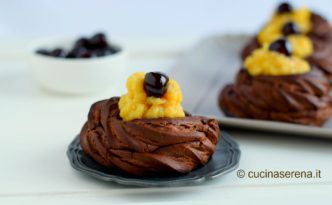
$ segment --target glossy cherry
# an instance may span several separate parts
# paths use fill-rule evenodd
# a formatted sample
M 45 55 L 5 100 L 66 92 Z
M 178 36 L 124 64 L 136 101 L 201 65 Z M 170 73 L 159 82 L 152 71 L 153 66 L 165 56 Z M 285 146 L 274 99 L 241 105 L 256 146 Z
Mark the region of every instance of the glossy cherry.
M 280 4 L 277 9 L 277 13 L 281 14 L 284 13 L 289 13 L 293 11 L 293 9 L 292 5 L 286 2 L 284 2 Z
M 60 48 L 56 48 L 49 53 L 50 56 L 59 57 L 64 57 L 66 55 L 64 50 Z
M 148 72 L 150 73 L 146 73 L 143 84 L 145 92 L 146 92 L 147 96 L 162 97 L 166 92 L 169 79 L 167 75 L 163 73 L 159 72 Z
M 287 56 L 291 56 L 292 52 L 292 47 L 290 43 L 287 39 L 283 38 L 279 38 L 281 39 L 278 39 L 270 44 L 269 49 L 271 51 L 273 51 L 281 53 Z
M 282 33 L 286 36 L 294 34 L 300 34 L 300 29 L 298 25 L 296 23 L 292 22 L 289 22 L 287 23 L 283 26 Z
M 74 47 L 75 48 L 80 48 L 84 47 L 85 48 L 89 47 L 89 41 L 88 39 L 83 37 L 84 38 L 80 38 L 75 42 Z
M 42 55 L 50 55 L 50 51 L 49 51 L 45 49 L 39 49 L 35 52 Z
M 101 33 L 98 33 L 96 34 L 90 38 L 89 43 L 91 48 L 106 48 L 108 45 L 107 40 L 105 34 Z

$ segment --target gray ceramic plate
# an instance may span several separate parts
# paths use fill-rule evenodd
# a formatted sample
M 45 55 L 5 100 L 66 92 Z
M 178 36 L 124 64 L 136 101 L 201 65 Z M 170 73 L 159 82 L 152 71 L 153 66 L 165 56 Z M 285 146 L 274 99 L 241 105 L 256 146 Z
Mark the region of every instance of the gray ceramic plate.
M 91 158 L 84 154 L 80 145 L 78 136 L 71 142 L 68 148 L 67 153 L 70 162 L 73 168 L 77 170 L 104 181 L 109 181 L 125 185 L 136 186 L 181 186 L 197 184 L 226 174 L 234 170 L 238 167 L 240 156 L 240 151 L 238 145 L 230 135 L 222 131 L 221 137 L 216 150 L 209 162 L 204 166 L 196 169 L 185 175 L 166 177 L 138 177 L 130 176 L 118 171 L 110 170 L 97 163 Z

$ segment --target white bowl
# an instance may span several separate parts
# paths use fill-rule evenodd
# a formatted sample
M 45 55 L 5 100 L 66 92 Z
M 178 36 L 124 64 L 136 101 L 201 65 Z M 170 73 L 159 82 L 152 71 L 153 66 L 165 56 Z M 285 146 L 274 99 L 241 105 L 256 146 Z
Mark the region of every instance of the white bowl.
M 98 92 L 104 90 L 117 83 L 121 79 L 123 78 L 126 72 L 126 66 L 127 52 L 121 47 L 116 44 L 112 44 L 120 49 L 117 53 L 101 57 L 72 59 L 52 57 L 35 53 L 39 49 L 53 49 L 59 47 L 66 49 L 70 48 L 75 41 L 75 39 L 67 40 L 51 39 L 38 42 L 35 42 L 30 48 L 29 62 L 34 79 L 44 88 L 49 90 L 67 94 L 86 94 Z

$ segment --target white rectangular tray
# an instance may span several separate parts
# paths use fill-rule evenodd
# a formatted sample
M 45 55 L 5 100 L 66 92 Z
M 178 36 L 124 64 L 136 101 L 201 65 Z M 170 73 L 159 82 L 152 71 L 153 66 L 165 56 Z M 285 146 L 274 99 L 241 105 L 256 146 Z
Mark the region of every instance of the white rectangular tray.
M 222 36 L 215 36 L 204 39 L 185 54 L 181 60 L 177 64 L 172 71 L 172 76 L 180 83 L 184 96 L 183 106 L 188 111 L 197 114 L 213 116 L 218 119 L 223 126 L 256 130 L 284 133 L 306 136 L 315 137 L 332 138 L 332 118 L 321 128 L 317 127 L 270 121 L 234 118 L 226 116 L 220 111 L 217 100 L 218 95 L 221 89 L 227 84 L 234 81 L 235 76 L 241 65 L 240 57 L 240 50 L 249 39 L 251 37 L 244 35 L 224 35 Z

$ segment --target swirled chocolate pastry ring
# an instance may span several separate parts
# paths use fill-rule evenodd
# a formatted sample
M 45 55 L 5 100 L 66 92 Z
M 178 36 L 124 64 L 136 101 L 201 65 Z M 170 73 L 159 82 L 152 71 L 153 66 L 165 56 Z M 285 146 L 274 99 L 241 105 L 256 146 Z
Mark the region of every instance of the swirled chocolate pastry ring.
M 100 164 L 107 168 L 121 171 L 136 176 L 153 176 L 184 174 L 191 172 L 195 168 L 205 165 L 209 160 L 215 149 L 219 139 L 219 128 L 217 120 L 204 117 L 186 115 L 188 116 L 177 118 L 137 119 L 129 121 L 125 121 L 120 118 L 118 104 L 119 98 L 115 97 L 108 100 L 100 101 L 92 105 L 88 116 L 88 120 L 83 127 L 80 134 L 80 143 L 84 152 Z
M 279 121 L 302 124 L 308 125 L 321 126 L 332 114 L 332 103 L 331 88 L 326 78 L 322 78 L 322 73 L 313 68 L 310 72 L 304 74 L 280 76 L 251 76 L 246 69 L 242 69 L 238 73 L 234 84 L 230 84 L 223 88 L 219 96 L 219 105 L 226 115 L 235 117 Z
M 142 176 L 136 176 L 117 169 L 107 167 L 99 163 L 93 158 L 87 154 L 85 152 L 82 148 L 80 141 L 81 136 L 77 136 L 70 144 L 67 151 L 68 157 L 73 168 L 77 170 L 100 180 L 113 182 L 125 185 L 136 186 L 181 186 L 198 184 L 211 179 L 222 176 L 236 169 L 238 166 L 240 158 L 240 151 L 238 145 L 229 134 L 223 131 L 220 135 L 219 140 L 213 155 L 204 166 L 199 166 L 187 174 L 162 175 Z
M 328 21 L 324 18 L 318 14 L 312 13 L 311 17 L 312 27 L 311 31 L 308 33 L 308 37 L 310 38 L 312 42 L 314 47 L 314 51 L 312 55 L 308 57 L 308 61 L 317 66 L 325 75 L 330 81 L 332 84 L 332 28 Z M 243 60 L 252 53 L 252 51 L 260 47 L 256 37 L 250 40 L 244 47 L 241 52 L 241 57 Z

